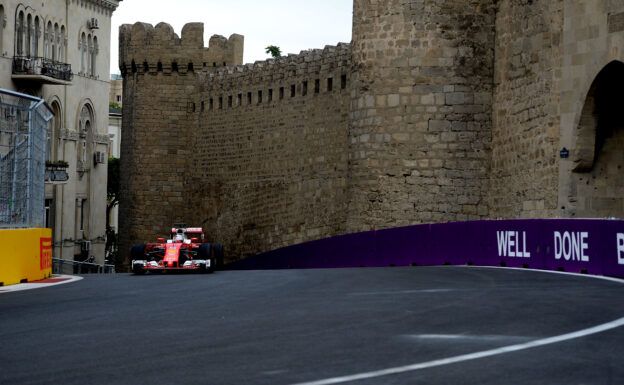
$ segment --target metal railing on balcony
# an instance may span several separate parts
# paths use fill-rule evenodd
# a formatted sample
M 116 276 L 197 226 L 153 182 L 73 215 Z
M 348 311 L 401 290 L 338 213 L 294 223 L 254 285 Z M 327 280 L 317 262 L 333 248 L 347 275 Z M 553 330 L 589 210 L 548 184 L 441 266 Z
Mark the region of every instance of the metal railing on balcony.
M 73 78 L 73 74 L 71 70 L 71 64 L 59 62 L 49 59 L 41 57 L 23 57 L 17 56 L 13 58 L 13 75 L 35 75 L 46 76 L 55 79 L 70 82 Z

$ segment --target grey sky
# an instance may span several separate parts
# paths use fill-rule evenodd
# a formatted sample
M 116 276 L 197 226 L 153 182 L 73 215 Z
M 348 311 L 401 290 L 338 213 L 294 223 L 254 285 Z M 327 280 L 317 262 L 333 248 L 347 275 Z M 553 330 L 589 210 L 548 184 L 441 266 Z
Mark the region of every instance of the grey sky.
M 111 39 L 111 74 L 119 73 L 118 62 L 118 29 L 121 24 L 132 24 L 138 21 L 145 22 L 155 25 L 162 21 L 171 25 L 179 36 L 183 25 L 189 22 L 204 22 L 204 40 L 206 46 L 211 35 L 216 34 L 228 37 L 235 32 L 245 36 L 244 63 L 252 62 L 270 57 L 263 49 L 269 45 L 279 46 L 283 54 L 298 53 L 302 50 L 313 48 L 322 48 L 326 45 L 335 45 L 339 42 L 351 42 L 352 0 L 229 0 L 124 0 L 113 14 Z

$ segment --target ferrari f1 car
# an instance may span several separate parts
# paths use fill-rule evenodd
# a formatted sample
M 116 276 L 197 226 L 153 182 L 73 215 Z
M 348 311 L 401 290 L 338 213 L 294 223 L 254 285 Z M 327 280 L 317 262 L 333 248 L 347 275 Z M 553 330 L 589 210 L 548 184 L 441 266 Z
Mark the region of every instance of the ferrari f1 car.
M 156 243 L 140 244 L 134 245 L 131 250 L 132 270 L 135 274 L 144 274 L 148 272 L 179 271 L 194 271 L 211 273 L 223 264 L 223 247 L 219 244 L 204 242 L 204 232 L 202 228 L 184 227 L 184 224 L 177 224 L 171 230 L 170 239 L 158 238 Z

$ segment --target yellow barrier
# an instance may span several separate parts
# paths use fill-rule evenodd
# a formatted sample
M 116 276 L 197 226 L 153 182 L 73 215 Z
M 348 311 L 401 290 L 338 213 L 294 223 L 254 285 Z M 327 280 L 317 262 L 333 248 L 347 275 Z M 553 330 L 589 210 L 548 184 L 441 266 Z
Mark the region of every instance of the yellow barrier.
M 45 279 L 51 276 L 52 266 L 52 250 L 51 229 L 43 228 L 37 228 L 33 229 L 20 229 L 0 230 L 0 284 L 6 285 L 17 284 L 21 282 L 28 282 Z

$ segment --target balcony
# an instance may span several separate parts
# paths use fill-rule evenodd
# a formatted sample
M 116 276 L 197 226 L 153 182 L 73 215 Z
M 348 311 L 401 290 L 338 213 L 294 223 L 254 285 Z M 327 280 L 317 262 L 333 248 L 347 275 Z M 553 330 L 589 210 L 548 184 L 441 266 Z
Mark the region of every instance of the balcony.
M 64 161 L 60 161 L 54 162 L 47 161 L 46 164 L 44 180 L 46 184 L 63 184 L 68 182 L 69 176 L 66 170 L 68 167 L 68 163 Z
M 73 74 L 71 70 L 71 64 L 63 63 L 40 57 L 16 57 L 13 58 L 12 80 L 21 80 L 35 82 L 41 84 L 70 85 L 73 78 Z

